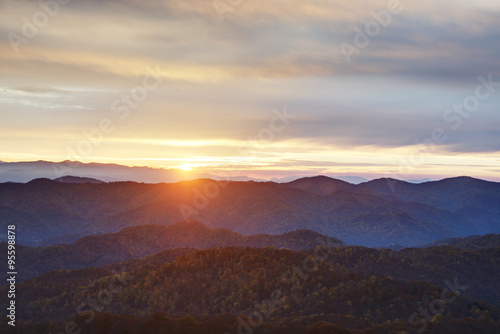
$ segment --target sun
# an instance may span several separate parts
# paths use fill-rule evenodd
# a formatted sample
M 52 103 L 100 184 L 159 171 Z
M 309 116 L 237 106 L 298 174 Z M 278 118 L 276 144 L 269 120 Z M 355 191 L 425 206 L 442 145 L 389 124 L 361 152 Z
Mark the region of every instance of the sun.
M 192 165 L 187 163 L 185 164 L 180 165 L 176 168 L 183 170 L 184 171 L 191 171 L 192 169 Z

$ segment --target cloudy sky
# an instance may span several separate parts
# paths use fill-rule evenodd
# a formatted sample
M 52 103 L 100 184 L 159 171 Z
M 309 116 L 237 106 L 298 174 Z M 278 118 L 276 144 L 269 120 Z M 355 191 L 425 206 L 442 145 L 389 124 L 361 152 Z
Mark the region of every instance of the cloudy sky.
M 500 2 L 496 0 L 391 0 L 383 1 L 349 0 L 207 0 L 178 1 L 170 0 L 74 0 L 0 1 L 0 161 L 73 160 L 159 167 L 174 167 L 216 173 L 227 168 L 248 176 L 266 177 L 317 174 L 354 175 L 369 177 L 391 176 L 403 179 L 436 178 L 465 175 L 500 181 Z

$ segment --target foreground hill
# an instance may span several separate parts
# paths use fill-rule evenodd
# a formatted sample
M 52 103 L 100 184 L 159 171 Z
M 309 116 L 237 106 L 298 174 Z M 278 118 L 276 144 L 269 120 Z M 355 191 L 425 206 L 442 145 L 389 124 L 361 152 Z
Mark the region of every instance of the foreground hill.
M 19 276 L 20 280 L 37 276 L 54 269 L 74 269 L 90 267 L 97 267 L 136 258 L 141 258 L 170 248 L 184 248 L 203 249 L 215 247 L 241 246 L 246 247 L 269 247 L 286 248 L 294 250 L 310 249 L 322 244 L 332 246 L 345 246 L 343 242 L 335 238 L 324 236 L 310 230 L 301 230 L 279 235 L 253 235 L 247 236 L 224 229 L 212 229 L 202 224 L 192 221 L 184 221 L 167 226 L 155 225 L 148 225 L 125 228 L 118 233 L 84 237 L 71 244 L 64 244 L 38 248 L 22 247 L 18 249 L 18 264 L 23 270 Z M 3 243 L 1 248 L 5 250 L 7 244 Z M 5 274 L 0 275 L 3 281 Z
M 117 273 L 106 276 L 106 268 L 94 269 L 85 282 L 80 281 L 87 269 L 51 273 L 53 280 L 47 275 L 19 284 L 18 306 L 20 319 L 31 319 L 25 326 L 40 326 L 56 333 L 57 323 L 63 327 L 66 320 L 76 317 L 76 322 L 82 329 L 104 333 L 133 333 L 132 329 L 155 324 L 157 333 L 197 333 L 196 327 L 200 333 L 237 333 L 237 327 L 244 321 L 251 324 L 256 333 L 284 333 L 286 328 L 290 333 L 350 333 L 339 331 L 345 328 L 355 333 L 392 333 L 406 330 L 413 333 L 424 327 L 428 333 L 495 333 L 498 329 L 498 308 L 467 295 L 467 289 L 460 286 L 453 287 L 443 294 L 443 287 L 423 282 L 400 279 L 378 274 L 368 275 L 360 274 L 337 261 L 338 256 L 322 248 L 309 252 L 297 252 L 272 248 L 230 248 L 198 251 L 181 256 L 162 264 L 140 266 L 130 272 Z M 429 311 L 430 304 L 440 302 L 442 298 L 448 300 L 440 311 L 418 316 L 419 308 Z M 435 270 L 446 277 L 446 272 L 436 264 Z M 219 319 L 216 323 L 205 323 L 208 317 Z M 112 286 L 111 298 L 103 299 L 103 291 L 109 294 Z M 383 260 L 391 261 L 390 257 L 380 254 Z M 98 276 L 96 270 L 102 270 L 104 275 Z M 330 260 L 325 254 L 335 255 Z M 75 280 L 81 283 L 67 285 Z M 493 268 L 486 264 L 485 271 Z M 35 321 L 47 321 L 37 325 Z M 211 328 L 217 324 L 217 331 Z
M 457 281 L 459 285 L 467 286 L 466 293 L 479 300 L 485 300 L 500 306 L 500 292 L 496 287 L 500 277 L 500 247 L 474 250 L 464 250 L 446 246 L 425 248 L 407 248 L 399 251 L 391 250 L 379 250 L 356 246 L 344 248 L 333 249 L 329 260 L 357 273 L 365 275 L 381 275 L 406 280 L 424 281 L 444 287 L 448 286 L 444 281 L 453 282 Z
M 18 224 L 23 230 L 18 237 L 18 241 L 26 245 L 36 246 L 57 242 L 73 242 L 76 237 L 118 231 L 126 227 L 153 224 L 168 225 L 184 219 L 193 219 L 215 228 L 226 228 L 242 234 L 279 234 L 302 229 L 309 229 L 325 235 L 335 236 L 349 244 L 356 244 L 373 247 L 400 244 L 404 246 L 414 246 L 445 238 L 466 236 L 481 233 L 498 233 L 500 229 L 500 184 L 465 178 L 460 178 L 420 184 L 400 183 L 393 195 L 386 180 L 373 181 L 355 186 L 325 177 L 317 177 L 298 180 L 285 184 L 269 182 L 220 182 L 206 179 L 168 184 L 143 184 L 128 182 L 97 184 L 86 183 L 82 184 L 56 182 L 48 179 L 38 179 L 25 184 L 0 184 L 0 212 L 4 224 Z M 442 197 L 451 196 L 451 202 Z
M 494 248 L 474 250 L 462 250 L 450 247 L 433 247 L 424 249 L 410 248 L 399 251 L 389 250 L 379 250 L 356 246 L 330 248 L 325 261 L 360 275 L 388 276 L 406 281 L 422 281 L 446 288 L 449 281 L 453 285 L 465 286 L 464 293 L 478 300 L 485 300 L 500 307 L 500 293 L 496 287 L 496 282 L 500 280 L 500 248 Z M 33 279 L 40 284 L 48 286 L 58 284 L 67 289 L 67 284 L 86 284 L 91 280 L 95 280 L 118 271 L 132 272 L 141 267 L 154 269 L 161 265 L 172 261 L 179 256 L 200 251 L 193 248 L 175 248 L 165 250 L 143 258 L 134 258 L 121 263 L 113 263 L 100 267 L 90 267 L 71 271 L 71 280 L 66 276 L 67 270 L 49 272 Z M 308 254 L 314 257 L 316 253 L 316 248 L 300 252 L 303 254 Z M 35 284 L 33 287 L 23 287 L 28 290 L 37 289 Z

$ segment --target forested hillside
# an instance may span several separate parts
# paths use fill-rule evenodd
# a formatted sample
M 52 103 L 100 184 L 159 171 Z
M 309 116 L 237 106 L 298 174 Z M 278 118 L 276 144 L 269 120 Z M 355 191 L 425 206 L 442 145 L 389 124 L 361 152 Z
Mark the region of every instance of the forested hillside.
M 168 249 L 188 247 L 195 249 L 235 246 L 264 247 L 274 246 L 278 248 L 286 248 L 294 250 L 308 249 L 321 245 L 332 247 L 340 247 L 345 245 L 342 241 L 307 230 L 300 230 L 279 235 L 266 235 L 262 234 L 246 236 L 226 229 L 212 229 L 200 223 L 193 221 L 184 221 L 169 225 L 145 225 L 126 228 L 117 233 L 84 237 L 71 244 L 63 244 L 36 248 L 19 246 L 17 263 L 24 269 L 17 277 L 22 280 L 34 277 L 52 270 L 97 267 L 108 264 L 121 262 L 131 259 L 144 257 Z M 6 252 L 8 243 L 0 243 L 0 248 Z M 4 273 L 0 273 L 2 281 L 8 276 Z
M 462 333 L 494 333 L 498 328 L 498 307 L 472 298 L 465 287 L 458 285 L 446 290 L 439 286 L 419 281 L 401 279 L 377 273 L 366 275 L 358 273 L 337 260 L 342 249 L 329 250 L 320 247 L 310 253 L 270 248 L 217 248 L 189 253 L 159 265 L 145 264 L 134 269 L 109 275 L 110 268 L 63 271 L 21 283 L 19 300 L 22 319 L 31 319 L 27 326 L 50 319 L 57 322 L 44 324 L 54 330 L 61 323 L 76 316 L 81 328 L 87 328 L 86 319 L 91 327 L 99 326 L 99 333 L 114 333 L 121 329 L 125 332 L 130 331 L 120 326 L 161 326 L 168 333 L 175 333 L 176 325 L 181 333 L 193 333 L 201 325 L 236 332 L 239 323 L 255 324 L 256 333 L 265 333 L 266 328 L 278 333 L 295 324 L 295 333 L 332 333 L 343 328 L 359 333 L 390 333 L 394 330 L 414 332 L 423 327 L 429 333 L 451 332 L 461 327 Z M 428 310 L 430 319 L 417 315 L 421 306 Z M 431 312 L 429 308 L 432 304 L 441 305 L 439 312 Z M 103 303 L 102 290 L 111 296 Z M 383 260 L 392 261 L 391 257 L 382 256 Z M 109 313 L 114 315 L 99 314 L 95 311 Z M 436 263 L 435 270 L 442 270 Z M 123 317 L 118 314 L 132 314 Z M 255 316 L 253 321 L 247 316 Z M 78 317 L 76 309 L 81 311 Z

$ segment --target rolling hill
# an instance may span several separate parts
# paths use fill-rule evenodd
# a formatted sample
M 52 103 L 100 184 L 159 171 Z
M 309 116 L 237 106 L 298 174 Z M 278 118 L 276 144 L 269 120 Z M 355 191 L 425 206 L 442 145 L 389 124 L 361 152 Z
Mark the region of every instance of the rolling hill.
M 203 249 L 217 247 L 239 246 L 246 247 L 270 247 L 285 248 L 295 250 L 309 249 L 322 244 L 340 247 L 346 245 L 336 238 L 324 236 L 310 230 L 300 230 L 279 235 L 251 235 L 247 236 L 224 229 L 212 229 L 200 223 L 192 221 L 183 221 L 168 226 L 156 225 L 145 225 L 126 228 L 117 233 L 84 237 L 71 244 L 63 244 L 37 248 L 27 247 L 18 248 L 18 265 L 24 270 L 18 275 L 21 280 L 33 277 L 52 270 L 85 268 L 90 267 L 97 267 L 113 263 L 117 263 L 136 258 L 141 258 L 167 249 L 180 248 Z M 1 243 L 0 248 L 6 250 L 7 243 Z M 5 274 L 1 273 L 0 278 L 4 279 Z

